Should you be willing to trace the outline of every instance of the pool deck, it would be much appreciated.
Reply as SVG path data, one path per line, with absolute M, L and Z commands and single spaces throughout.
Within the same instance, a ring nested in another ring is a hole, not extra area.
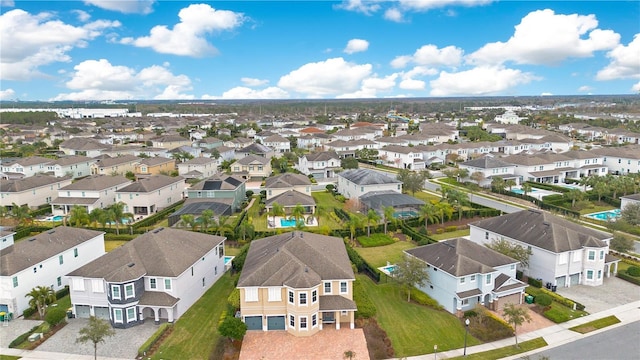
M 274 229 L 281 228 L 285 229 L 290 228 L 295 228 L 295 226 L 281 226 L 281 220 L 283 219 L 287 221 L 288 217 L 276 216 L 274 221 L 273 217 L 267 217 L 267 229 Z M 318 226 L 317 220 L 314 215 L 306 214 L 303 216 L 304 226 L 307 227 L 313 227 Z

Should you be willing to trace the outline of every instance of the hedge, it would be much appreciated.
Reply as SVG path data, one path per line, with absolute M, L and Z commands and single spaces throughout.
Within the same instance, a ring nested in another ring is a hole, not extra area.
M 20 335 L 9 344 L 9 348 L 15 348 L 29 339 L 27 338 L 36 331 L 37 331 L 40 325 L 36 325 L 32 329 L 25 333 Z
M 335 207 L 334 212 L 342 221 L 348 221 L 350 220 L 350 216 L 347 212 L 342 209 L 338 208 L 336 208 Z
M 54 326 L 62 322 L 63 322 L 66 317 L 66 309 L 64 309 L 57 307 L 53 307 L 48 310 L 45 316 L 45 320 L 49 325 Z
M 172 328 L 173 323 L 162 323 L 154 333 L 138 350 L 138 357 L 146 356 L 146 354 L 162 337 L 166 332 Z
M 381 277 L 380 273 L 377 269 L 372 266 L 363 258 L 345 241 L 345 246 L 350 260 L 356 267 L 358 271 L 364 273 L 374 280 L 376 283 L 380 281 L 380 277 Z
M 14 239 L 15 240 L 17 240 L 31 236 L 31 233 L 41 233 L 52 229 L 52 227 L 42 226 L 27 226 L 25 227 L 21 227 L 15 230 Z
M 58 290 L 55 294 L 57 301 L 65 296 L 69 295 L 69 286 L 67 285 L 62 289 Z
M 23 311 L 23 318 L 25 318 L 25 319 L 30 317 L 37 312 L 37 309 L 35 308 L 28 308 Z
M 353 298 L 357 306 L 357 311 L 355 314 L 355 318 L 370 318 L 375 316 L 377 311 L 376 307 L 371 300 L 368 294 L 364 289 L 360 281 L 361 280 L 356 279 L 353 284 Z
M 422 305 L 427 306 L 433 308 L 437 310 L 442 310 L 443 308 L 438 302 L 425 293 L 414 287 L 411 287 L 411 300 L 416 303 Z
M 640 286 L 640 278 L 632 276 L 624 272 L 618 272 L 617 275 L 617 277 L 632 283 Z
M 153 215 L 133 224 L 132 227 L 135 231 L 140 228 L 154 225 L 160 221 L 167 217 L 180 207 L 182 206 L 185 200 L 182 200 L 158 212 Z
M 529 277 L 527 281 L 529 285 L 530 285 L 537 288 L 542 288 L 542 281 L 534 278 Z

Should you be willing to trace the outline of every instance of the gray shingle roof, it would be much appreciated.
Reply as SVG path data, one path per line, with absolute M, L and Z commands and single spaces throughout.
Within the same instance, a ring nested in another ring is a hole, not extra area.
M 109 282 L 122 282 L 134 280 L 144 275 L 163 277 L 177 277 L 219 244 L 226 239 L 223 237 L 170 228 L 160 228 L 153 231 L 143 234 L 67 275 L 72 276 L 78 276 L 88 278 L 103 278 Z
M 315 206 L 316 204 L 315 200 L 310 196 L 294 190 L 289 190 L 285 192 L 273 197 L 266 201 L 266 206 L 270 206 L 274 203 L 287 207 L 295 206 L 298 204 L 305 206 Z
M 0 181 L 0 192 L 6 193 L 17 192 L 21 192 L 53 184 L 64 181 L 69 179 L 71 177 L 67 176 L 58 178 L 52 176 L 42 175 L 37 174 L 33 176 L 20 179 L 4 180 Z
M 403 183 L 396 179 L 386 175 L 379 172 L 368 169 L 352 169 L 341 172 L 337 176 L 342 177 L 358 185 L 369 185 L 384 184 L 388 184 Z
M 72 155 L 55 160 L 54 164 L 62 166 L 65 166 L 79 163 L 84 162 L 93 162 L 93 159 L 89 157 L 85 156 L 77 155 Z
M 61 226 L 16 243 L 0 251 L 0 275 L 5 276 L 10 276 L 39 263 L 60 253 L 73 248 L 104 233 L 102 232 L 77 228 Z
M 248 165 L 256 162 L 261 164 L 264 165 L 268 164 L 270 161 L 270 159 L 265 157 L 259 156 L 254 154 L 250 154 L 250 155 L 244 157 L 244 158 L 237 160 L 236 164 L 237 163 L 241 165 Z
M 238 282 L 238 287 L 295 285 L 306 288 L 317 285 L 323 280 L 354 279 L 354 275 L 343 240 L 341 238 L 296 231 L 252 241 L 247 255 L 242 273 Z
M 499 159 L 487 156 L 487 157 L 480 158 L 468 161 L 461 163 L 461 165 L 478 168 L 487 169 L 506 167 L 511 167 L 515 165 L 503 161 Z
M 17 159 L 9 163 L 5 164 L 5 166 L 10 166 L 16 164 L 18 164 L 24 166 L 30 166 L 35 165 L 52 163 L 55 160 L 51 159 L 37 156 L 29 156 L 31 157 L 21 158 Z
M 406 250 L 404 251 L 418 258 L 435 267 L 456 277 L 493 272 L 495 271 L 494 267 L 517 263 L 518 261 L 499 253 L 484 246 L 462 238 L 457 238 Z
M 382 191 L 372 191 L 360 196 L 360 201 L 368 206 L 369 208 L 381 210 L 385 207 L 390 206 L 396 207 L 407 206 L 421 206 L 425 204 L 425 202 L 414 197 L 391 190 L 386 190 Z
M 610 234 L 580 225 L 543 211 L 535 210 L 525 210 L 479 221 L 471 224 L 477 227 L 556 253 L 580 249 L 585 246 L 594 247 L 606 247 L 604 240 L 612 237 Z
M 152 157 L 140 159 L 139 163 L 142 165 L 154 166 L 157 165 L 171 162 L 175 162 L 175 160 L 169 158 L 157 156 L 156 157 Z
M 117 165 L 122 164 L 133 162 L 137 162 L 141 159 L 133 155 L 122 155 L 124 156 L 120 156 L 108 158 L 104 158 L 96 161 L 96 166 L 101 167 L 109 167 Z
M 280 175 L 269 177 L 265 182 L 265 188 L 289 188 L 295 186 L 307 185 L 311 185 L 311 182 L 307 176 L 300 174 L 289 173 L 285 173 Z
M 179 182 L 183 182 L 184 178 L 180 176 L 176 177 L 172 177 L 164 175 L 153 175 L 149 177 L 143 178 L 128 185 L 122 188 L 117 190 L 117 192 L 126 192 L 145 193 L 154 191 Z
M 325 152 L 320 152 L 312 153 L 304 155 L 307 159 L 307 161 L 327 161 L 333 159 L 339 159 L 339 158 L 338 154 L 334 151 L 323 151 Z
M 127 185 L 132 182 L 124 177 L 119 175 L 115 176 L 103 175 L 94 175 L 75 182 L 60 189 L 63 190 L 85 190 L 90 191 L 101 190 L 116 186 L 123 185 Z

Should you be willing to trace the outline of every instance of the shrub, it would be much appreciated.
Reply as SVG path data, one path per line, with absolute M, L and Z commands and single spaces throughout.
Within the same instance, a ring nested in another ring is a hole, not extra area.
M 625 272 L 618 272 L 617 275 L 617 277 L 632 283 L 640 286 L 640 278 L 631 276 L 629 275 Z
M 9 344 L 9 348 L 14 348 L 28 340 L 28 337 L 33 333 L 39 328 L 39 325 L 37 325 L 32 328 L 32 329 L 25 333 L 20 335 Z
M 140 357 L 145 356 L 148 351 L 161 339 L 164 334 L 172 328 L 173 324 L 171 323 L 162 323 L 158 328 L 152 335 L 138 350 L 138 356 Z
M 415 288 L 411 288 L 411 300 L 416 303 L 422 305 L 430 307 L 435 309 L 438 310 L 442 309 L 442 306 L 435 300 L 423 292 Z
M 458 229 L 458 227 L 454 225 L 450 226 L 446 226 L 444 229 L 445 232 L 450 232 L 457 231 Z
M 375 316 L 377 311 L 375 306 L 361 284 L 360 280 L 356 279 L 353 284 L 353 298 L 357 305 L 358 310 L 355 315 L 356 318 L 371 318 Z
M 251 190 L 247 190 L 245 194 L 248 199 L 250 199 L 254 194 L 255 193 Z
M 534 278 L 528 278 L 528 284 L 537 288 L 542 288 L 542 281 Z
M 362 236 L 357 238 L 358 242 L 364 247 L 374 247 L 388 245 L 394 243 L 394 239 L 387 235 L 383 233 L 375 233 L 368 236 Z
M 50 308 L 49 308 L 45 316 L 45 321 L 52 326 L 54 326 L 60 323 L 65 320 L 66 314 L 66 310 L 59 307 L 52 307 Z
M 443 228 L 439 228 L 436 230 L 436 234 L 442 234 L 444 233 L 444 229 Z
M 336 200 L 342 203 L 346 202 L 346 200 L 345 196 L 341 195 L 337 195 L 336 197 L 335 195 Z
M 36 314 L 37 310 L 36 308 L 28 308 L 24 310 L 23 314 L 23 318 L 26 318 L 24 319 L 31 317 L 35 312 Z
M 463 313 L 463 317 L 466 318 L 477 317 L 478 315 L 476 311 L 472 310 L 468 310 Z
M 640 267 L 634 266 L 630 266 L 627 270 L 627 274 L 631 276 L 638 277 L 640 277 Z
M 246 324 L 240 319 L 232 316 L 227 316 L 224 320 L 219 326 L 218 329 L 221 335 L 234 340 L 241 340 L 244 336 L 246 334 L 247 328 Z
M 553 300 L 552 299 L 549 295 L 543 293 L 535 297 L 534 302 L 538 305 L 542 307 L 545 307 L 550 306 Z
M 238 288 L 234 288 L 228 297 L 227 300 L 230 306 L 232 306 L 234 310 L 236 310 L 240 309 L 240 291 Z

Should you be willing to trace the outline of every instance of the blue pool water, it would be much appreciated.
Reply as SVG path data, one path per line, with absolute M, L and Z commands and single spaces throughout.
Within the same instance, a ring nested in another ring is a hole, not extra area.
M 50 221 L 58 222 L 63 220 L 64 217 L 59 215 L 55 215 L 57 216 L 50 216 L 46 218 L 45 219 L 45 220 Z
M 512 189 L 511 192 L 518 194 L 519 194 L 523 195 L 524 193 L 525 192 L 521 189 Z M 536 189 L 530 189 L 532 190 L 527 193 L 537 192 L 536 191 L 538 190 Z
M 397 266 L 395 265 L 389 265 L 391 266 L 386 266 L 382 268 L 387 271 L 387 272 L 391 274 L 392 273 L 394 272 Z
M 284 219 L 280 219 L 280 223 L 282 227 L 295 227 L 296 223 L 295 219 L 290 219 L 288 220 Z
M 233 256 L 224 256 L 224 264 L 227 265 L 230 263 L 233 258 Z
M 395 212 L 393 216 L 396 218 L 402 219 L 405 218 L 411 218 L 418 217 L 418 213 L 414 211 L 410 210 L 408 211 L 403 211 Z
M 584 216 L 587 217 L 594 219 L 605 221 L 612 219 L 618 218 L 620 215 L 620 209 L 616 209 L 612 210 L 595 213 L 587 214 Z

